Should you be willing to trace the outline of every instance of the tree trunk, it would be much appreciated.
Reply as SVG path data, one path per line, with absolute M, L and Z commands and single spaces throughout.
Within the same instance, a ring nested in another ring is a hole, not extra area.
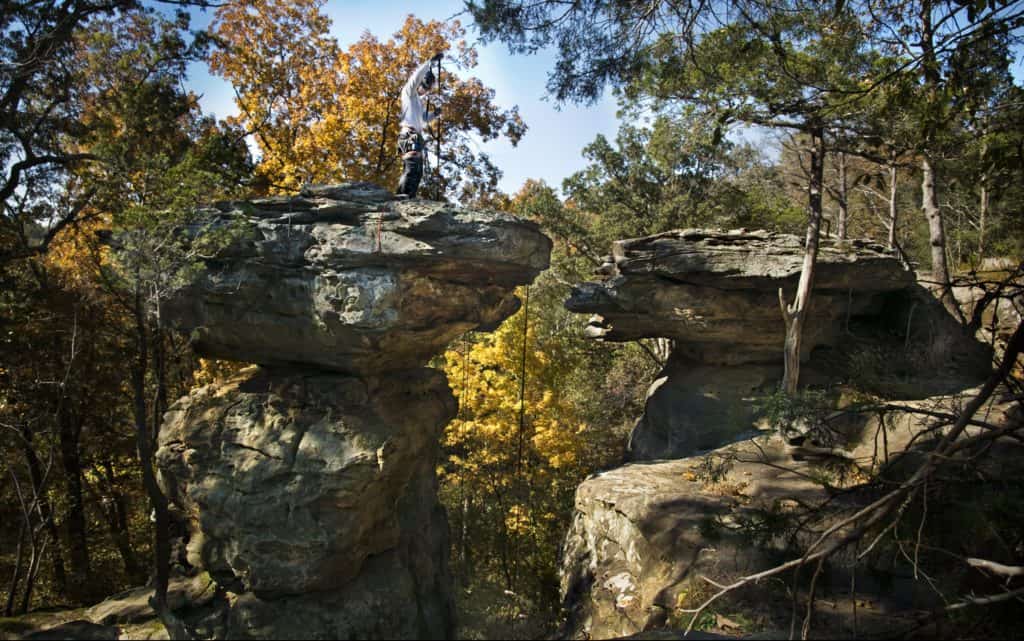
M 93 489 L 92 484 L 86 483 L 85 487 L 90 491 L 94 502 L 102 511 L 107 524 L 111 540 L 122 559 L 126 575 L 131 583 L 137 585 L 144 583 L 146 579 L 145 570 L 140 563 L 131 545 L 125 496 L 116 487 L 116 480 L 112 464 L 108 461 L 104 461 L 101 465 L 101 469 L 97 471 L 106 487 L 105 493 L 101 494 L 99 489 Z
M 472 512 L 469 497 L 464 495 L 462 502 L 462 517 L 460 527 L 460 549 L 462 560 L 462 579 L 464 584 L 468 583 L 469 578 L 473 576 L 472 546 L 470 545 L 469 534 L 469 519 Z
M 136 362 L 132 372 L 133 410 L 136 429 L 136 442 L 144 488 L 150 500 L 155 517 L 154 532 L 154 547 L 155 575 L 154 595 L 150 600 L 150 604 L 167 630 L 170 639 L 191 639 L 186 628 L 169 608 L 167 598 L 169 582 L 171 549 L 170 540 L 170 517 L 167 499 L 158 485 L 154 468 L 153 443 L 149 428 L 145 379 L 148 366 L 148 340 L 145 315 L 139 281 L 139 270 L 136 268 L 136 280 L 134 313 L 136 328 Z
M 802 332 L 813 286 L 814 271 L 818 249 L 822 212 L 822 196 L 824 157 L 823 129 L 819 128 L 811 130 L 810 171 L 808 189 L 808 222 L 803 265 L 793 305 L 786 305 L 783 290 L 779 288 L 779 301 L 786 327 L 784 354 L 784 374 L 782 388 L 785 393 L 792 396 L 797 392 L 799 379 Z
M 985 259 L 985 220 L 988 216 L 988 188 L 983 181 L 981 184 L 981 204 L 978 222 L 978 264 L 980 265 L 981 261 Z
M 922 155 L 922 207 L 928 223 L 929 231 L 929 240 L 931 251 L 932 275 L 933 279 L 940 287 L 940 299 L 945 307 L 956 317 L 960 319 L 960 313 L 952 294 L 950 275 L 946 254 L 946 239 L 943 219 L 938 203 L 934 169 L 930 158 L 927 153 Z
M 28 526 L 23 519 L 19 532 L 15 558 L 13 574 L 9 586 L 7 598 L 4 610 L 4 616 L 9 617 L 13 616 L 15 599 L 20 584 L 24 557 L 24 547 L 26 531 Z
M 989 145 L 987 137 L 989 132 L 987 117 L 983 123 L 982 134 L 984 140 L 981 151 L 981 164 L 983 168 L 979 181 L 980 185 L 979 219 L 978 254 L 977 260 L 979 267 L 984 257 L 985 245 L 986 220 L 989 208 L 989 193 L 988 184 L 989 180 L 988 163 L 988 155 Z
M 956 318 L 963 321 L 962 315 L 953 297 L 946 254 L 946 241 L 943 218 L 938 203 L 935 170 L 931 156 L 943 117 L 941 111 L 942 81 L 940 67 L 934 47 L 934 28 L 932 17 L 933 0 L 923 0 L 920 6 L 921 34 L 920 42 L 921 52 L 921 65 L 926 95 L 926 112 L 924 118 L 924 131 L 921 167 L 922 171 L 922 207 L 928 223 L 933 278 L 940 286 L 940 299 L 949 312 Z
M 155 324 L 152 340 L 154 357 L 153 361 L 156 386 L 155 397 L 152 412 L 151 451 L 155 451 L 157 446 L 161 424 L 168 407 L 167 374 L 165 334 L 163 330 L 162 319 L 162 312 L 158 301 L 157 305 Z
M 38 572 L 41 559 L 45 550 L 45 542 L 38 544 L 38 536 L 40 528 L 29 528 L 30 560 L 28 569 L 25 579 L 25 587 L 19 612 L 21 614 L 26 614 L 29 610 L 33 591 Z
M 847 161 L 845 152 L 838 152 L 839 193 L 838 206 L 837 237 L 841 240 L 846 240 L 848 232 L 848 195 L 847 172 Z
M 67 596 L 68 591 L 67 578 L 61 551 L 61 539 L 53 517 L 53 509 L 48 498 L 45 475 L 33 445 L 34 433 L 27 425 L 22 428 L 22 436 L 23 450 L 37 502 L 39 514 L 53 546 L 52 561 L 55 586 L 58 594 L 63 597 Z
M 71 575 L 70 585 L 72 596 L 77 602 L 88 599 L 86 592 L 91 582 L 87 524 L 84 498 L 81 460 L 79 443 L 80 427 L 77 423 L 77 418 L 69 406 L 72 400 L 65 398 L 58 417 L 61 460 L 67 489 L 67 507 L 64 518 L 66 528 Z
M 985 246 L 986 221 L 989 208 L 989 192 L 986 184 L 987 176 L 983 176 L 982 181 L 980 197 L 979 218 L 978 258 L 979 266 L 984 258 Z
M 888 234 L 888 248 L 891 250 L 897 250 L 897 230 L 898 218 L 897 195 L 897 168 L 894 153 L 889 168 L 889 201 Z

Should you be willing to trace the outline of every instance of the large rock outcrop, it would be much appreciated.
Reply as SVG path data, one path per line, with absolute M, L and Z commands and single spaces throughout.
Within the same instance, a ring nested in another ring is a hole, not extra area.
M 780 287 L 791 301 L 802 268 L 803 240 L 796 236 L 762 231 L 689 229 L 615 242 L 612 255 L 601 269 L 605 280 L 578 285 L 565 305 L 572 311 L 595 314 L 587 330 L 588 337 L 614 341 L 628 341 L 648 337 L 662 337 L 676 340 L 676 350 L 703 364 L 777 363 L 781 357 L 785 330 L 778 300 Z M 802 354 L 805 358 L 816 347 L 835 344 L 843 334 L 845 318 L 879 313 L 886 293 L 905 289 L 914 283 L 914 275 L 903 268 L 895 255 L 872 242 L 822 239 L 815 271 L 814 292 L 805 327 Z
M 717 591 L 708 580 L 725 585 L 793 558 L 807 539 L 791 540 L 802 506 L 829 503 L 850 507 L 861 505 L 866 498 L 853 493 L 838 496 L 823 489 L 821 468 L 813 461 L 793 461 L 778 434 L 767 434 L 713 451 L 710 455 L 669 461 L 635 463 L 589 477 L 577 490 L 574 517 L 564 548 L 561 577 L 568 618 L 566 636 L 573 638 L 618 638 L 661 627 L 685 629 L 691 618 L 685 610 L 695 608 Z M 731 633 L 785 630 L 756 638 L 787 638 L 792 604 L 789 576 L 761 582 L 716 603 L 712 611 L 744 622 Z M 925 586 L 905 577 L 890 578 L 893 584 L 880 585 L 877 578 L 864 571 L 857 578 L 860 634 L 891 631 L 893 611 L 934 606 L 934 597 Z M 837 560 L 822 576 L 818 587 L 834 605 L 819 610 L 815 632 L 845 639 L 858 629 L 850 616 L 850 578 Z M 926 420 L 903 415 L 890 418 L 886 431 L 892 454 L 907 446 Z M 852 451 L 860 462 L 872 461 L 878 421 L 861 426 L 864 437 Z M 711 626 L 722 628 L 712 617 Z
M 228 231 L 236 237 L 196 279 L 167 305 L 167 312 L 179 326 L 193 330 L 195 350 L 207 356 L 276 366 L 299 364 L 352 373 L 376 373 L 423 364 L 456 337 L 469 330 L 494 327 L 518 308 L 518 301 L 511 293 L 513 286 L 529 282 L 548 265 L 551 243 L 534 224 L 503 214 L 477 211 L 424 200 L 392 201 L 389 193 L 372 185 L 361 184 L 307 189 L 302 196 L 224 203 L 208 213 L 207 226 Z
M 563 546 L 562 592 L 568 615 L 567 637 L 612 639 L 663 626 L 685 628 L 689 620 L 685 613 L 715 592 L 706 578 L 721 584 L 775 565 L 794 545 L 788 520 L 803 506 L 829 502 L 850 507 L 865 497 L 835 495 L 820 479 L 839 485 L 857 482 L 811 460 L 794 460 L 791 440 L 765 427 L 762 400 L 776 390 L 781 375 L 784 332 L 778 289 L 791 299 L 800 273 L 803 250 L 800 238 L 767 232 L 686 230 L 618 242 L 601 270 L 603 280 L 577 286 L 566 306 L 573 311 L 595 314 L 586 332 L 593 339 L 623 341 L 652 337 L 673 339 L 674 351 L 650 388 L 644 413 L 635 426 L 629 443 L 630 464 L 590 477 L 577 490 L 573 523 Z M 801 384 L 819 386 L 849 382 L 851 361 L 866 371 L 891 369 L 914 348 L 919 363 L 931 362 L 935 366 L 915 376 L 942 390 L 914 396 L 923 407 L 958 407 L 961 391 L 977 383 L 990 362 L 987 354 L 893 256 L 871 242 L 822 240 L 804 344 Z M 907 446 L 927 421 L 918 416 L 890 415 L 886 424 L 875 417 L 839 412 L 829 418 L 828 432 L 837 440 L 818 450 L 839 449 L 867 468 L 878 463 L 878 437 L 883 434 L 885 457 Z M 744 631 L 750 632 L 752 618 L 766 618 L 758 627 L 788 626 L 791 601 L 777 585 L 765 583 L 741 593 L 742 605 L 715 603 L 726 622 L 734 611 L 749 615 Z M 912 581 L 901 582 L 897 607 L 933 606 Z M 840 567 L 822 576 L 825 586 L 846 589 L 851 578 Z M 890 630 L 893 620 L 861 613 L 860 629 Z M 850 620 L 835 611 L 828 630 L 838 630 Z M 870 580 L 859 578 L 859 589 L 871 593 Z
M 755 398 L 770 393 L 781 376 L 785 328 L 779 305 L 779 288 L 791 299 L 800 275 L 803 257 L 802 240 L 796 236 L 762 231 L 689 229 L 616 242 L 600 272 L 604 279 L 577 285 L 565 306 L 572 311 L 593 314 L 585 333 L 597 340 L 626 341 L 655 337 L 674 340 L 673 353 L 649 390 L 645 411 L 631 434 L 628 450 L 631 460 L 679 458 L 716 447 L 752 430 L 760 415 Z M 806 359 L 814 349 L 842 343 L 851 322 L 880 315 L 901 302 L 893 297 L 914 284 L 913 274 L 905 270 L 895 256 L 873 242 L 821 240 L 813 294 L 804 333 L 802 357 Z M 805 382 L 818 375 L 813 365 L 804 369 Z
M 162 486 L 189 523 L 188 563 L 208 573 L 218 586 L 215 624 L 205 624 L 214 636 L 233 638 L 447 638 L 453 633 L 452 598 L 447 563 L 447 520 L 437 499 L 435 471 L 441 431 L 458 409 L 443 373 L 422 366 L 450 340 L 465 331 L 490 329 L 518 309 L 513 287 L 530 282 L 547 264 L 551 244 L 533 224 L 509 216 L 424 201 L 394 201 L 380 188 L 362 184 L 309 189 L 301 196 L 221 205 L 192 231 L 198 236 L 216 230 L 223 245 L 165 307 L 170 322 L 191 333 L 198 354 L 255 363 L 232 380 L 196 389 L 173 405 L 165 417 L 157 457 Z

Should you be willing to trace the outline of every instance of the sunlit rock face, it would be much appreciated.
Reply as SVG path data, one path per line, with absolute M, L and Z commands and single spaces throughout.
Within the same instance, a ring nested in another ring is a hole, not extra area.
M 440 434 L 458 409 L 442 372 L 424 368 L 364 379 L 331 373 L 312 372 L 284 374 L 253 367 L 231 382 L 201 387 L 178 401 L 165 416 L 158 458 L 164 486 L 175 504 L 195 519 L 187 550 L 190 565 L 207 570 L 220 587 L 245 597 L 232 608 L 228 637 L 311 638 L 328 633 L 332 638 L 438 638 L 447 635 L 452 619 L 446 564 L 447 550 L 446 519 L 436 497 L 434 469 Z M 306 620 L 285 616 L 287 608 L 319 612 Z
M 803 238 L 763 231 L 688 229 L 616 242 L 600 271 L 601 279 L 576 286 L 565 306 L 572 311 L 593 314 L 585 333 L 592 339 L 614 341 L 661 338 L 674 341 L 671 355 L 649 391 L 645 411 L 632 432 L 628 449 L 631 460 L 677 459 L 716 447 L 751 431 L 759 417 L 757 398 L 772 392 L 781 376 L 785 328 L 779 304 L 779 290 L 791 302 L 803 266 Z M 837 346 L 845 340 L 851 323 L 906 312 L 902 293 L 914 285 L 914 274 L 904 269 L 894 254 L 869 241 L 822 239 L 816 266 L 814 289 L 803 334 L 802 357 L 805 361 L 816 348 Z M 821 373 L 811 362 L 805 369 L 805 384 Z
M 389 193 L 366 183 L 309 189 L 301 196 L 226 203 L 208 212 L 212 227 L 231 228 L 236 239 L 206 263 L 206 268 L 172 298 L 164 311 L 176 325 L 192 333 L 195 350 L 203 356 L 280 366 L 296 364 L 358 374 L 396 370 L 421 365 L 464 331 L 494 327 L 519 307 L 512 288 L 530 282 L 547 267 L 552 243 L 533 223 L 504 214 L 474 210 L 432 201 L 392 201 Z
M 602 268 L 603 280 L 578 284 L 565 306 L 572 311 L 594 314 L 587 335 L 605 340 L 626 341 L 647 337 L 667 337 L 694 360 L 707 364 L 773 363 L 780 359 L 784 341 L 784 324 L 779 305 L 779 288 L 790 303 L 800 276 L 804 251 L 801 237 L 762 231 L 690 229 L 615 242 L 612 254 Z M 895 255 L 874 242 L 822 239 L 816 264 L 813 295 L 803 340 L 804 356 L 817 346 L 835 344 L 843 335 L 845 318 L 879 313 L 885 293 L 905 289 L 914 283 L 913 273 L 904 269 Z
M 533 224 L 507 215 L 424 201 L 393 201 L 386 191 L 368 184 L 308 188 L 302 196 L 225 204 L 208 212 L 208 222 L 191 230 L 195 236 L 217 232 L 229 239 L 176 293 L 164 313 L 174 325 L 189 332 L 200 355 L 256 363 L 231 380 L 195 389 L 166 412 L 157 455 L 162 487 L 189 524 L 187 564 L 210 573 L 222 595 L 215 603 L 218 636 L 231 638 L 450 638 L 454 632 L 453 597 L 448 569 L 448 522 L 437 498 L 436 468 L 440 435 L 458 407 L 443 373 L 423 365 L 463 331 L 492 329 L 518 309 L 514 286 L 528 283 L 548 265 L 551 243 Z

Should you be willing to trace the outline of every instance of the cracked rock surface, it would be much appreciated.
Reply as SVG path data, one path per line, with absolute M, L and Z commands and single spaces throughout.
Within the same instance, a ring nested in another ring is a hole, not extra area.
M 780 287 L 790 303 L 800 276 L 803 258 L 802 238 L 767 231 L 687 229 L 613 243 L 613 252 L 601 268 L 602 280 L 578 285 L 565 305 L 571 311 L 594 314 L 586 333 L 592 338 L 613 341 L 628 341 L 649 337 L 674 339 L 692 360 L 707 364 L 776 363 L 781 357 L 785 331 L 777 297 Z M 904 269 L 894 254 L 869 241 L 822 239 L 816 266 L 814 290 L 803 337 L 804 357 L 815 347 L 834 344 L 842 337 L 846 317 L 879 314 L 886 293 L 906 289 L 914 284 L 914 274 Z
M 221 588 L 242 597 L 231 606 L 227 637 L 276 638 L 304 630 L 303 639 L 328 633 L 335 638 L 404 638 L 445 636 L 452 617 L 447 599 L 446 523 L 435 493 L 434 467 L 440 434 L 458 409 L 442 372 L 424 368 L 368 379 L 321 372 L 280 373 L 253 366 L 232 381 L 200 387 L 178 401 L 165 416 L 158 457 L 163 485 L 175 505 L 195 519 L 187 548 L 188 564 L 205 569 Z M 419 615 L 382 618 L 381 610 L 366 606 L 368 598 L 382 608 L 390 598 L 418 606 Z M 268 614 L 286 607 L 308 610 L 306 621 Z
M 672 352 L 649 390 L 645 410 L 631 433 L 627 454 L 631 460 L 676 459 L 717 447 L 753 430 L 761 415 L 756 399 L 771 392 L 781 377 L 785 328 L 779 305 L 779 289 L 791 301 L 803 266 L 803 240 L 797 236 L 763 231 L 687 229 L 616 242 L 599 271 L 602 279 L 577 285 L 565 305 L 571 311 L 593 314 L 585 333 L 595 340 L 619 341 L 657 338 L 673 340 Z M 844 341 L 850 321 L 900 315 L 906 290 L 914 286 L 914 274 L 904 269 L 896 257 L 875 242 L 855 240 L 840 241 L 821 239 L 812 298 L 803 332 L 802 359 L 807 360 L 814 348 L 834 346 Z M 814 371 L 813 365 L 804 369 L 805 384 Z
M 520 303 L 512 293 L 515 286 L 529 283 L 548 266 L 551 242 L 534 223 L 506 215 L 424 200 L 394 201 L 388 191 L 365 183 L 307 188 L 301 196 L 226 203 L 207 211 L 208 228 L 233 228 L 234 241 L 205 262 L 205 267 L 168 302 L 164 312 L 172 323 L 191 334 L 197 353 L 210 357 L 279 366 L 299 364 L 348 373 L 369 374 L 420 366 L 464 331 L 491 329 L 517 310 Z
M 171 323 L 188 332 L 199 355 L 255 363 L 232 379 L 196 389 L 170 407 L 161 430 L 157 458 L 161 485 L 188 528 L 183 565 L 209 573 L 218 589 L 199 626 L 218 638 L 450 638 L 454 632 L 453 596 L 448 566 L 448 525 L 438 500 L 435 470 L 442 431 L 458 409 L 443 372 L 423 366 L 465 330 L 492 330 L 519 307 L 513 288 L 529 282 L 548 265 L 551 243 L 534 224 L 508 215 L 419 200 L 396 201 L 382 188 L 362 183 L 306 188 L 301 195 L 222 204 L 205 212 L 205 221 L 188 231 L 194 237 L 223 231 L 226 240 L 176 292 L 163 312 Z

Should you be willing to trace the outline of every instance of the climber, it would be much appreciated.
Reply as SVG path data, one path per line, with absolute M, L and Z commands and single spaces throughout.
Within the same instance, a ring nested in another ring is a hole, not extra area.
M 424 145 L 422 135 L 425 125 L 433 120 L 439 115 L 440 105 L 431 112 L 427 112 L 421 99 L 433 86 L 435 78 L 430 68 L 432 64 L 440 61 L 444 54 L 440 53 L 418 67 L 409 78 L 402 90 L 401 101 L 402 108 L 400 130 L 398 138 L 398 149 L 403 161 L 403 171 L 396 194 L 409 198 L 415 197 L 423 172 L 423 161 Z

